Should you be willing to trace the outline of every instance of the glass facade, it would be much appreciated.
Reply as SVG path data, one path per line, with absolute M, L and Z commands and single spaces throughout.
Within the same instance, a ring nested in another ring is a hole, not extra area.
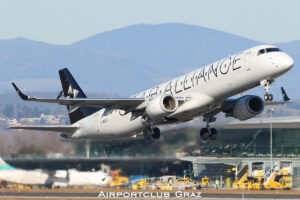
M 265 171 L 269 170 L 270 167 L 270 163 L 279 163 L 282 161 L 291 161 L 293 164 L 293 187 L 300 188 L 300 129 L 272 129 L 272 162 L 270 155 L 270 129 L 234 129 L 232 130 L 219 130 L 218 137 L 216 140 L 201 141 L 199 144 L 199 148 L 198 155 L 195 154 L 191 156 L 189 160 L 193 163 L 194 175 L 196 177 L 200 177 L 209 176 L 213 179 L 228 178 L 228 176 L 233 183 L 234 179 L 234 174 L 225 173 L 226 171 L 235 167 L 239 169 L 244 165 L 250 162 L 262 162 L 266 166 Z
M 238 129 L 236 130 L 223 130 L 219 131 L 218 139 L 214 141 L 209 141 L 200 145 L 200 151 L 202 156 L 211 156 L 213 155 L 231 157 L 270 157 L 270 129 L 252 129 L 244 130 Z M 300 157 L 300 129 L 273 129 L 272 134 L 272 149 L 273 157 L 284 158 L 295 158 Z

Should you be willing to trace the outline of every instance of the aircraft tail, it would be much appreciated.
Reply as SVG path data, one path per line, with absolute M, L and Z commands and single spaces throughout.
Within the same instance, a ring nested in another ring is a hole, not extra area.
M 87 97 L 78 84 L 75 80 L 72 75 L 67 68 L 66 68 L 59 70 L 59 74 L 63 90 L 62 91 L 59 95 L 57 98 L 61 98 L 59 97 L 62 96 L 62 92 L 63 92 L 65 98 L 87 98 Z M 88 107 L 82 106 L 78 106 L 74 105 L 76 106 L 67 106 L 68 111 L 71 124 L 73 124 L 78 121 L 98 111 L 100 109 L 98 108 Z
M 1 156 L 0 159 L 0 170 L 15 170 L 15 168 L 5 162 L 2 158 Z
M 291 100 L 287 95 L 283 87 L 281 87 L 281 90 L 284 102 L 285 101 L 291 101 Z

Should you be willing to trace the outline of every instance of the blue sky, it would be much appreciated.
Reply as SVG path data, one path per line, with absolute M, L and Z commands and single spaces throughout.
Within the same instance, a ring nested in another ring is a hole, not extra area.
M 249 1 L 235 0 L 209 0 L 205 1 L 199 0 L 152 0 L 148 1 L 140 0 L 58 0 L 0 0 L 0 39 L 7 39 L 21 37 L 57 44 L 69 44 L 95 34 L 130 25 L 142 23 L 151 24 L 157 24 L 171 22 L 176 22 L 197 25 L 224 31 L 255 40 L 267 43 L 286 42 L 293 40 L 300 40 L 300 1 L 296 0 L 253 0 Z

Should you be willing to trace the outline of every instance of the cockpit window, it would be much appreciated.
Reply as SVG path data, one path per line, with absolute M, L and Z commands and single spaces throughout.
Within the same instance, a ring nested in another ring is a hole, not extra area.
M 276 52 L 281 51 L 279 48 L 267 48 L 266 51 L 267 53 L 271 52 L 275 52 L 278 51 Z
M 267 49 L 263 49 L 259 50 L 257 55 L 260 55 L 266 53 L 273 52 L 277 52 L 282 51 L 278 48 L 265 48 Z
M 259 50 L 257 55 L 260 55 L 265 53 L 265 49 L 260 49 L 262 50 Z

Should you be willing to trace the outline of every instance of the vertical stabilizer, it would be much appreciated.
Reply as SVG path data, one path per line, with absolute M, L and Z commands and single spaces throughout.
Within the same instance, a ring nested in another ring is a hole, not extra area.
M 1 156 L 0 159 L 0 170 L 15 170 L 15 168 L 5 162 L 2 158 Z
M 281 87 L 281 90 L 284 102 L 285 101 L 291 101 L 291 100 L 286 93 L 283 87 Z
M 72 75 L 67 68 L 66 68 L 59 70 L 59 74 L 63 90 L 64 96 L 66 98 L 87 98 L 87 97 L 78 84 L 75 80 Z M 67 106 L 70 120 L 71 124 L 72 124 L 98 111 L 100 109 L 96 108 L 82 106 L 78 106 L 74 105 L 76 106 Z

